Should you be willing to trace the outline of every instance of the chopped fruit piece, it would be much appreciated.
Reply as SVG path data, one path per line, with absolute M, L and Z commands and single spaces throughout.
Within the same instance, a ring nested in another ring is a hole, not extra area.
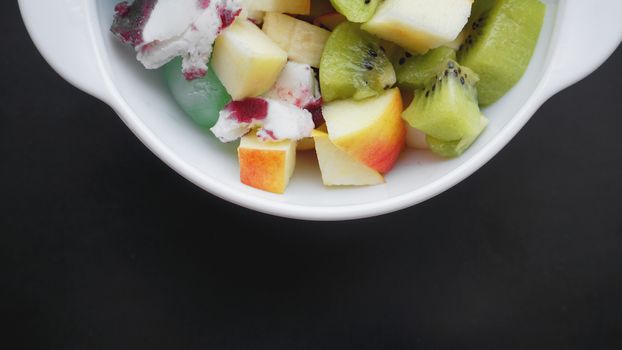
M 164 74 L 168 87 L 176 101 L 186 114 L 192 118 L 198 125 L 208 128 L 213 127 L 218 118 L 220 110 L 231 101 L 231 97 L 216 76 L 213 70 L 209 69 L 206 76 L 195 80 L 189 81 L 185 78 L 181 71 L 182 62 L 181 58 L 177 58 L 164 66 Z
M 478 20 L 480 16 L 491 9 L 496 4 L 498 0 L 475 0 L 472 7 L 471 18 L 470 16 L 469 22 L 473 22 Z M 469 27 L 468 26 L 464 29 L 468 29 Z
M 241 139 L 240 145 L 238 149 L 238 153 L 240 168 L 240 176 L 241 182 L 249 186 L 262 190 L 279 194 L 283 194 L 295 169 L 296 157 L 296 141 L 288 140 L 277 142 L 264 142 L 251 133 Z
M 320 59 L 330 32 L 326 30 L 290 16 L 274 12 L 269 12 L 264 18 L 263 31 L 280 47 L 288 53 L 289 60 L 310 65 L 317 68 L 320 63 Z
M 439 141 L 448 142 L 456 141 L 470 144 L 482 130 L 482 115 L 478 106 L 476 85 L 478 78 L 476 74 L 466 67 L 460 67 L 454 60 L 448 60 L 443 69 L 439 70 L 436 78 L 429 81 L 425 88 L 416 91 L 412 104 L 403 112 L 403 118 L 413 127 L 428 135 L 428 145 L 430 141 L 430 137 Z
M 274 85 L 287 61 L 287 53 L 280 48 L 265 35 L 257 26 L 246 20 L 237 21 L 220 35 L 216 42 L 212 59 L 212 65 L 218 77 L 234 100 L 240 100 L 245 98 L 258 96 L 266 92 Z
M 385 0 L 378 8 L 374 16 L 361 28 L 384 39 L 398 44 L 409 51 L 422 54 L 431 49 L 439 47 L 456 39 L 468 20 L 473 0 Z
M 268 98 L 277 100 L 294 105 L 300 108 L 306 108 L 309 106 L 313 107 L 321 97 L 318 83 L 313 70 L 309 65 L 289 61 L 286 65 L 274 86 L 264 96 Z
M 456 54 L 453 49 L 446 47 L 442 47 L 432 50 L 424 55 L 418 55 L 414 56 L 407 53 L 399 59 L 396 71 L 398 87 L 413 90 L 423 88 L 429 80 L 435 77 L 438 72 L 449 59 L 456 60 Z
M 301 15 L 309 15 L 311 11 L 311 0 L 242 0 L 246 2 L 246 5 L 249 10 L 254 10 L 258 11 L 271 12 L 285 13 Z
M 326 133 L 322 132 L 314 132 L 315 147 L 324 185 L 329 186 L 356 186 L 375 185 L 384 183 L 384 178 L 379 172 L 369 167 L 333 144 Z
M 396 80 L 394 68 L 382 49 L 380 40 L 365 32 L 361 31 L 358 24 L 344 22 L 335 29 L 327 41 L 320 65 L 320 79 L 321 89 L 324 101 L 329 102 L 334 100 L 352 98 L 359 100 L 379 95 L 387 88 L 392 86 Z
M 128 43 L 135 47 L 138 59 L 147 69 L 157 69 L 180 55 L 183 59 L 183 69 L 185 77 L 190 80 L 205 76 L 207 72 L 207 63 L 212 52 L 212 46 L 218 35 L 234 21 L 241 12 L 241 8 L 235 0 L 215 0 L 204 2 L 193 0 L 163 1 L 151 0 L 136 0 L 130 5 L 126 2 L 117 5 L 117 10 L 111 30 L 118 37 L 124 42 Z
M 407 130 L 406 143 L 409 148 L 425 150 L 429 149 L 427 141 L 427 135 L 419 130 L 407 125 Z
M 478 87 L 480 105 L 486 106 L 495 102 L 504 95 L 518 82 L 525 72 L 535 49 L 543 23 L 546 8 L 544 4 L 538 0 L 497 0 L 489 11 L 485 9 L 490 7 L 490 2 L 483 2 L 479 7 L 482 14 L 471 19 L 465 31 L 466 38 L 458 53 L 458 59 L 461 64 L 469 67 L 477 72 L 481 78 Z
M 220 113 L 218 121 L 211 131 L 223 142 L 231 142 L 241 137 L 257 127 L 261 127 L 256 135 L 264 140 L 277 141 L 287 139 L 298 140 L 310 136 L 314 126 L 312 114 L 308 111 L 280 101 L 260 98 L 248 98 L 244 100 L 231 102 Z
M 325 14 L 314 19 L 313 24 L 326 29 L 332 31 L 340 24 L 347 20 L 344 16 L 340 14 L 335 12 L 336 13 L 331 13 Z
M 372 17 L 376 11 L 381 0 L 330 0 L 336 10 L 347 18 L 351 22 L 359 23 L 363 23 L 369 21 Z
M 477 139 L 481 133 L 488 125 L 488 119 L 482 115 L 480 117 L 480 122 L 478 128 L 471 134 L 465 135 L 461 140 L 453 141 L 442 141 L 429 136 L 427 138 L 426 143 L 431 151 L 439 155 L 448 158 L 458 157 L 464 153 L 473 143 Z
M 395 88 L 387 91 L 380 96 L 360 101 L 348 100 L 336 101 L 324 105 L 323 112 L 331 141 L 339 148 L 380 173 L 386 173 L 393 167 L 405 144 L 405 138 L 406 130 L 401 115 L 403 108 L 401 95 L 399 89 Z
M 440 67 L 436 77 L 428 82 L 425 88 L 416 91 L 414 99 L 410 107 L 403 112 L 404 119 L 412 126 L 435 138 L 445 141 L 460 140 L 464 135 L 472 133 L 478 126 L 481 113 L 478 106 L 476 84 L 478 80 L 477 75 L 466 67 L 460 67 L 453 59 L 444 64 L 445 70 Z

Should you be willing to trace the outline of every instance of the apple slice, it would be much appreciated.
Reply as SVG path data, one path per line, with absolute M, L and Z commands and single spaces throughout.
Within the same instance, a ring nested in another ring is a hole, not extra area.
M 271 12 L 266 14 L 264 18 L 263 31 L 281 48 L 287 52 L 290 60 L 300 63 L 306 64 L 318 68 L 320 63 L 320 59 L 330 32 L 326 30 L 290 16 L 275 12 Z
M 323 106 L 323 114 L 327 124 L 330 140 L 338 147 L 373 169 L 383 174 L 389 171 L 395 163 L 405 144 L 406 129 L 401 116 L 403 109 L 402 99 L 399 89 L 395 88 L 385 92 L 379 96 L 359 101 L 351 100 L 342 100 L 329 103 Z
M 330 140 L 328 134 L 320 131 L 315 131 L 313 136 L 315 143 L 315 147 L 324 185 L 329 186 L 356 186 L 375 185 L 384 183 L 384 178 L 380 173 L 364 164 L 349 154 L 345 152 L 333 144 Z
M 274 85 L 287 61 L 287 53 L 266 36 L 257 26 L 247 20 L 237 20 L 220 35 L 216 41 L 211 64 L 216 74 L 231 96 L 233 100 L 241 100 L 245 98 L 258 96 L 266 92 Z
M 309 15 L 311 12 L 311 0 L 244 0 L 246 6 L 249 10 L 271 12 L 287 13 L 301 15 Z
M 378 8 L 372 19 L 363 25 L 362 29 L 384 39 L 398 44 L 409 51 L 422 54 L 431 49 L 439 47 L 456 39 L 467 22 L 471 12 L 473 0 L 385 0 Z
M 296 160 L 296 141 L 288 140 L 277 142 L 267 142 L 261 141 L 253 131 L 242 138 L 238 149 L 238 153 L 240 168 L 240 178 L 241 182 L 249 186 L 262 190 L 275 193 L 282 194 L 285 190 L 294 171 Z
M 331 31 L 333 30 L 340 24 L 347 20 L 346 17 L 339 13 L 334 12 L 332 13 L 328 13 L 320 16 L 314 19 L 313 23 L 317 26 L 324 28 Z

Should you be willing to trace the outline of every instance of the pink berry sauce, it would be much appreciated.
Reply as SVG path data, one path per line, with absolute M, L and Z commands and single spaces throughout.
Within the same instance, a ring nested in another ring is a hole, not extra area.
M 262 120 L 267 117 L 269 104 L 265 99 L 259 98 L 247 98 L 240 101 L 232 101 L 225 107 L 225 111 L 229 112 L 229 118 L 235 120 L 240 123 L 245 123 L 250 124 L 254 121 L 258 120 Z
M 115 14 L 113 23 L 111 29 L 112 33 L 125 43 L 137 46 L 143 43 L 143 30 L 158 0 L 135 0 L 131 5 L 126 1 L 119 3 L 115 6 Z
M 190 68 L 183 71 L 183 74 L 186 80 L 190 81 L 196 79 L 204 77 L 207 73 L 208 72 L 204 69 L 198 68 Z
M 320 98 L 316 100 L 303 107 L 312 114 L 314 124 L 316 128 L 317 128 L 324 124 L 325 122 L 322 111 L 323 100 L 324 99 Z
M 137 47 L 143 45 L 140 50 L 144 52 L 150 50 L 157 42 L 145 44 L 144 40 L 143 31 L 154 9 L 159 0 L 136 0 L 131 3 L 127 1 L 123 1 L 114 6 L 115 14 L 113 22 L 110 31 L 124 43 Z M 215 7 L 220 21 L 219 27 L 214 29 L 217 35 L 231 25 L 241 12 L 241 8 L 237 6 L 232 6 L 230 1 L 218 2 Z M 205 76 L 206 70 L 197 68 L 184 71 L 186 79 L 191 80 Z M 200 9 L 206 9 L 212 4 L 212 0 L 196 0 Z M 195 24 L 191 24 L 191 30 L 197 31 L 198 29 Z
M 114 10 L 117 15 L 121 17 L 125 17 L 129 13 L 130 7 L 128 2 L 126 1 L 124 1 L 120 3 L 116 4 Z
M 259 136 L 265 139 L 264 140 L 265 142 L 267 138 L 268 138 L 274 141 L 277 141 L 278 139 L 273 131 L 263 128 Z
M 241 8 L 236 9 L 238 10 L 234 10 L 222 6 L 218 6 L 217 9 L 219 16 L 221 20 L 221 24 L 219 29 L 218 31 L 219 33 L 228 27 L 234 22 L 235 18 L 239 16 L 242 10 Z

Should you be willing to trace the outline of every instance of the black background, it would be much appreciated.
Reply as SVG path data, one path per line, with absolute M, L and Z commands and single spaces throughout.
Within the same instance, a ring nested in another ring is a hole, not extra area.
M 159 161 L 133 136 L 109 107 L 68 85 L 39 56 L 24 30 L 15 2 L 7 2 L 0 16 L 2 39 L 0 96 L 0 308 L 2 344 L 15 343 L 10 349 L 479 349 L 622 349 L 622 150 L 620 133 L 622 129 L 622 50 L 592 76 L 548 101 L 507 148 L 477 173 L 453 189 L 421 205 L 391 215 L 353 222 L 317 223 L 278 219 L 234 206 L 196 188 Z

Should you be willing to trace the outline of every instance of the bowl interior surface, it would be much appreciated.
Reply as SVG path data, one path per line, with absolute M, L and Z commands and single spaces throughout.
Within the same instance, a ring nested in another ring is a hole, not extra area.
M 101 51 L 103 68 L 114 86 L 135 117 L 183 162 L 200 172 L 204 177 L 245 196 L 256 197 L 276 203 L 282 203 L 310 207 L 338 207 L 382 202 L 415 191 L 423 192 L 437 181 L 455 171 L 463 164 L 483 150 L 512 119 L 531 97 L 543 74 L 550 56 L 550 45 L 559 4 L 559 0 L 543 0 L 548 5 L 545 22 L 537 48 L 528 70 L 521 82 L 501 100 L 494 105 L 483 110 L 490 121 L 489 127 L 471 148 L 459 159 L 443 160 L 426 151 L 405 150 L 393 171 L 386 176 L 386 184 L 372 187 L 350 188 L 328 188 L 323 186 L 314 152 L 299 153 L 296 170 L 285 195 L 275 195 L 250 188 L 239 182 L 239 172 L 236 153 L 237 143 L 225 145 L 216 140 L 209 131 L 202 130 L 190 121 L 176 104 L 166 87 L 160 71 L 145 70 L 136 60 L 134 50 L 121 43 L 109 32 L 115 0 L 98 0 L 94 6 L 94 21 L 97 44 Z

